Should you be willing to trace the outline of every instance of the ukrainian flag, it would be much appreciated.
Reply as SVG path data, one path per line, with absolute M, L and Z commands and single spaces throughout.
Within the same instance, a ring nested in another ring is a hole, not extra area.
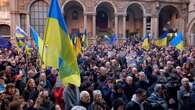
M 80 37 L 77 36 L 76 39 L 76 43 L 75 50 L 77 57 L 81 52 L 81 41 Z
M 31 37 L 33 38 L 35 44 L 38 49 L 40 57 L 41 55 L 42 57 L 43 52 L 42 54 L 43 50 L 43 41 L 39 36 L 37 32 L 31 27 L 30 28 Z
M 154 42 L 154 46 L 155 45 L 159 47 L 166 47 L 168 43 L 167 42 L 167 37 L 168 39 L 167 35 L 168 37 L 168 32 L 164 32 L 160 37 L 160 39 Z
M 150 47 L 149 46 L 149 37 L 150 36 L 146 35 L 145 34 L 144 39 L 142 46 L 143 49 L 148 51 Z
M 181 51 L 185 50 L 184 49 L 184 44 L 182 32 L 178 32 L 177 36 L 176 36 L 170 41 L 170 45 L 174 46 L 175 47 Z
M 58 0 L 51 0 L 50 8 L 49 11 L 48 16 L 45 33 L 44 38 L 44 46 L 43 53 L 46 55 L 43 55 L 43 63 L 44 61 L 45 65 L 50 66 L 54 68 L 59 68 L 59 78 L 65 86 L 67 84 L 72 84 L 79 87 L 80 85 L 80 73 L 77 62 L 77 58 L 75 52 L 74 47 L 71 41 L 69 36 L 67 27 L 65 23 L 64 18 L 61 12 L 60 6 L 58 2 Z
M 31 54 L 31 46 L 28 44 L 26 44 L 25 48 L 25 52 L 27 56 L 30 56 Z

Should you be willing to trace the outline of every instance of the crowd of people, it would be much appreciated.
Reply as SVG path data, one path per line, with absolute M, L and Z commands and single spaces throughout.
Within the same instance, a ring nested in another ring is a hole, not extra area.
M 16 47 L 0 49 L 0 110 L 195 110 L 195 48 L 188 47 L 183 51 L 181 52 L 170 46 L 163 48 L 152 46 L 149 51 L 144 51 L 141 47 L 141 42 L 129 39 L 124 42 L 119 43 L 115 45 L 110 45 L 103 42 L 99 42 L 89 45 L 89 47 L 78 56 L 78 64 L 80 69 L 81 81 L 81 85 L 79 88 L 71 84 L 63 87 L 57 77 L 58 75 L 58 70 L 50 67 L 42 67 L 40 58 L 36 49 L 31 49 L 29 56 L 24 52 L 18 52 Z

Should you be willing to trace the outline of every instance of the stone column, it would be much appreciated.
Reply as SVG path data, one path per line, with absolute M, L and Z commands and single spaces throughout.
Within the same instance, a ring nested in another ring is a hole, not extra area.
M 159 30 L 158 25 L 159 25 L 158 21 L 158 17 L 156 16 L 152 16 L 151 21 L 151 30 L 152 34 L 151 32 L 153 38 L 157 38 L 159 33 L 158 32 L 158 28 Z
M 95 14 L 91 16 L 93 16 L 93 19 L 92 17 L 93 20 L 93 37 L 96 37 L 96 15 Z
M 123 15 L 123 37 L 125 40 L 126 34 L 126 15 Z
M 26 29 L 27 27 L 26 31 L 27 29 L 27 34 L 31 35 L 30 34 L 30 15 L 28 14 L 26 14 Z
M 143 37 L 146 33 L 146 16 L 144 16 L 143 19 L 143 35 L 142 35 Z
M 16 3 L 17 5 L 17 0 L 12 0 L 12 2 L 10 2 L 10 11 L 11 23 L 11 27 L 10 25 L 11 29 L 10 28 L 11 32 L 11 38 L 10 38 L 12 43 L 15 44 L 16 44 L 16 40 L 15 35 L 14 35 L 17 24 L 19 26 L 20 23 L 18 22 L 20 22 L 19 19 L 20 16 L 19 15 L 17 12 L 17 7 Z
M 115 15 L 115 34 L 118 35 L 118 15 Z
M 85 29 L 87 29 L 87 14 L 84 14 L 84 27 L 83 31 L 84 33 Z

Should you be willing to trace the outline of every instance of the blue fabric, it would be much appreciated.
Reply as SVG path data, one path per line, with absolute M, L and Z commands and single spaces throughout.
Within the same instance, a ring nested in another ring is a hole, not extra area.
M 106 40 L 107 43 L 111 45 L 115 44 L 117 41 L 117 37 L 114 33 L 111 37 L 107 37 Z
M 0 85 L 0 93 L 6 92 L 5 91 L 5 85 L 1 84 Z
M 182 39 L 183 35 L 182 37 L 182 32 L 179 32 L 175 38 L 174 38 L 170 41 L 170 45 L 175 46 L 177 46 L 181 41 L 182 43 L 183 37 Z
M 0 48 L 11 48 L 12 46 L 12 45 L 8 39 L 1 37 L 0 38 Z
M 149 39 L 149 35 L 147 34 L 145 34 L 143 40 L 147 38 Z
M 64 31 L 65 32 L 67 33 L 68 31 L 68 29 L 63 16 L 62 17 L 61 11 L 58 10 L 61 10 L 59 5 L 58 0 L 51 0 L 51 5 L 49 10 L 48 17 L 51 18 L 57 19 L 57 21 L 58 21 L 60 26 Z
M 39 37 L 35 30 L 31 27 L 30 26 L 30 31 L 31 35 L 33 38 L 35 42 L 35 44 L 39 49 L 39 44 L 38 37 Z
M 160 39 L 162 39 L 166 37 L 167 37 L 168 33 L 166 30 L 165 33 L 164 31 L 160 37 Z
M 78 30 L 76 34 L 76 37 L 79 37 L 80 35 L 81 34 L 79 30 Z

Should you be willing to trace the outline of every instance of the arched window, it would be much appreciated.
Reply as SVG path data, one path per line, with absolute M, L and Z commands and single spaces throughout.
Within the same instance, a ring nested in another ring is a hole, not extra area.
M 47 16 L 48 10 L 48 4 L 45 2 L 40 0 L 35 2 L 31 5 L 30 10 L 30 24 L 38 33 L 42 38 L 44 35 L 44 29 Z
M 0 24 L 0 36 L 5 35 L 10 35 L 10 26 L 5 24 Z
M 72 20 L 78 20 L 78 15 L 79 15 L 77 11 L 74 10 L 72 14 Z

